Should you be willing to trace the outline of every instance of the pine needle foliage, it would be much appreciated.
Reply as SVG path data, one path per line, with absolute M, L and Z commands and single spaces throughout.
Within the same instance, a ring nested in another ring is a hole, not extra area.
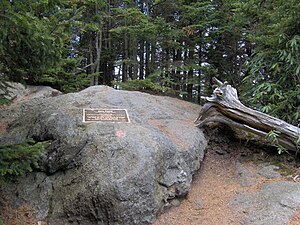
M 121 89 L 135 91 L 141 91 L 155 93 L 168 93 L 172 90 L 169 86 L 174 83 L 171 79 L 168 79 L 161 76 L 162 73 L 158 71 L 158 72 L 152 74 L 148 77 L 144 79 L 138 80 L 139 79 L 125 81 L 127 82 L 118 83 L 121 88 Z
M 40 156 L 45 148 L 47 142 L 36 142 L 32 140 L 29 140 L 25 142 L 18 144 L 2 146 L 0 148 L 0 176 L 11 175 L 22 175 L 28 172 L 32 172 L 34 168 L 38 168 L 38 161 Z

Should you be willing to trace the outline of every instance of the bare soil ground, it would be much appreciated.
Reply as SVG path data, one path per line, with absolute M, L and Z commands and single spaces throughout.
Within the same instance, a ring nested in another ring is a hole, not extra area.
M 293 157 L 289 155 L 281 156 L 258 148 L 261 146 L 245 146 L 245 142 L 231 141 L 222 140 L 219 143 L 211 142 L 201 169 L 195 176 L 191 190 L 184 200 L 182 200 L 180 205 L 176 207 L 172 207 L 158 217 L 158 219 L 153 225 L 239 225 L 243 224 L 243 219 L 246 213 L 239 214 L 230 206 L 230 202 L 236 194 L 242 191 L 248 192 L 255 192 L 259 190 L 263 184 L 282 181 L 283 180 L 293 180 L 300 172 L 299 168 L 296 167 Z M 257 172 L 259 163 L 269 162 L 277 164 L 281 166 L 282 177 L 269 179 L 260 177 L 254 178 L 255 185 L 243 186 L 238 179 L 237 170 L 237 163 L 241 163 L 250 171 Z M 288 225 L 300 225 L 300 210 L 290 221 Z M 299 183 L 299 180 L 294 181 Z
M 208 152 L 203 166 L 200 172 L 195 177 L 191 191 L 188 195 L 187 198 L 182 201 L 180 207 L 172 208 L 167 212 L 162 214 L 154 224 L 155 225 L 199 225 L 203 224 L 207 225 L 226 224 L 230 225 L 239 224 L 240 218 L 236 217 L 230 208 L 228 204 L 230 200 L 235 194 L 239 187 L 234 176 L 234 168 L 231 164 L 232 159 L 225 160 L 221 158 L 213 152 Z
M 0 204 L 0 216 L 1 220 L 0 221 L 0 225 L 4 224 L 5 225 L 38 225 L 38 223 L 35 218 L 34 215 L 34 210 L 28 206 L 27 205 L 23 205 L 17 208 L 13 208 L 8 205 L 5 199 L 1 195 Z

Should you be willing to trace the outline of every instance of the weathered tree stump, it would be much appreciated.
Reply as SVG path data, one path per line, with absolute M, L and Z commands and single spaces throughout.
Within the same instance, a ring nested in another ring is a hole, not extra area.
M 299 143 L 300 129 L 284 121 L 266 114 L 247 107 L 239 101 L 236 89 L 234 88 L 226 82 L 222 82 L 215 78 L 213 80 L 216 86 L 211 97 L 203 97 L 207 102 L 202 108 L 199 117 L 195 121 L 196 126 L 200 127 L 211 122 L 217 122 L 225 124 L 233 128 L 244 130 L 265 138 L 271 131 L 275 131 L 279 134 L 277 138 L 277 143 L 286 149 L 295 151 L 299 150 Z

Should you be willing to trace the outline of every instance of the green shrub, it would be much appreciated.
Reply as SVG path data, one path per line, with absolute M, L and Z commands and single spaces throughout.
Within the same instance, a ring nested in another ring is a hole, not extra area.
M 31 172 L 34 168 L 38 168 L 38 160 L 45 147 L 48 142 L 35 142 L 31 140 L 26 141 L 26 142 L 19 144 L 0 146 L 0 175 L 4 176 L 7 175 L 21 175 L 27 172 Z
M 6 98 L 0 98 L 0 106 L 3 105 L 9 105 L 11 102 L 12 101 Z M 1 224 L 0 223 L 0 225 L 1 225 Z

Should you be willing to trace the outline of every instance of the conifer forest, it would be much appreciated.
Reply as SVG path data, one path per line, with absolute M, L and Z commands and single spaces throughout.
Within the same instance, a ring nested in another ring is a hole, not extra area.
M 211 95 L 211 83 L 213 76 L 236 87 L 242 102 L 252 108 L 282 119 L 298 127 L 300 115 L 300 0 L 128 0 L 124 1 L 118 0 L 0 0 L 0 79 L 36 85 L 47 85 L 64 92 L 75 92 L 92 85 L 107 85 L 117 89 L 142 91 L 154 94 L 168 95 L 196 103 L 202 104 L 201 96 Z

